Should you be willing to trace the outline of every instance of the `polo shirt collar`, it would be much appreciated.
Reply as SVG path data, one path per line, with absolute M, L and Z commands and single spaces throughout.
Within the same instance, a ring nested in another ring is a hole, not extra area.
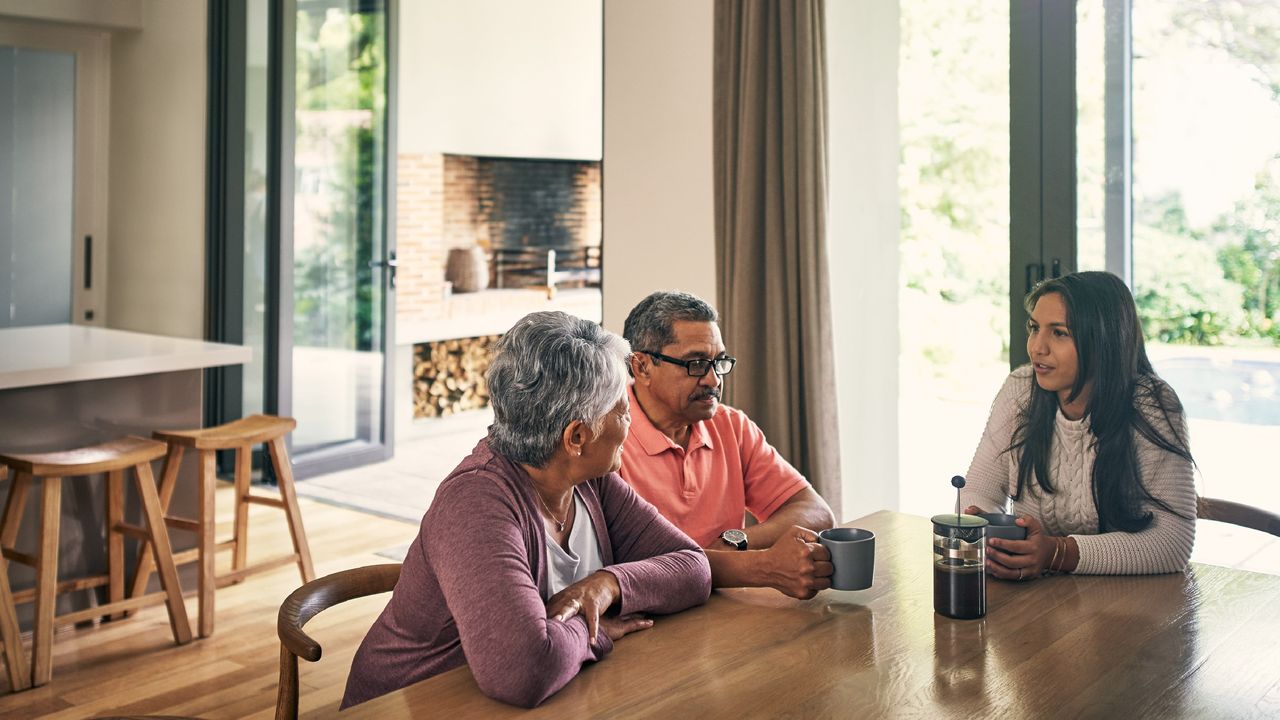
M 631 409 L 632 422 L 629 431 L 648 455 L 655 456 L 672 449 L 682 450 L 682 448 L 654 426 L 639 404 L 634 391 L 634 380 L 628 386 L 628 397 Z M 704 421 L 698 421 L 692 425 L 689 446 L 689 451 L 703 446 L 714 449 L 710 435 L 706 430 Z

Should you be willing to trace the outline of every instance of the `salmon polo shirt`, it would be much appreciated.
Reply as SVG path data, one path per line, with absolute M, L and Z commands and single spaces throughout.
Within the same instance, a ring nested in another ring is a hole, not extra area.
M 742 411 L 720 404 L 713 418 L 693 424 L 687 451 L 658 430 L 644 413 L 631 386 L 628 391 L 632 422 L 623 449 L 620 475 L 646 500 L 656 506 L 660 513 L 704 548 L 715 540 L 724 530 L 743 527 L 744 510 L 749 510 L 756 519 L 763 522 L 797 492 L 810 486 L 804 477 L 767 442 L 763 433 Z

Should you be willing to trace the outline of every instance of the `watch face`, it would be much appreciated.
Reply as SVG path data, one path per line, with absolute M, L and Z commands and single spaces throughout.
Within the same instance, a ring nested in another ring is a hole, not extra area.
M 722 538 L 729 544 L 739 547 L 744 547 L 747 541 L 747 537 L 744 531 L 736 529 L 726 530 L 722 535 Z

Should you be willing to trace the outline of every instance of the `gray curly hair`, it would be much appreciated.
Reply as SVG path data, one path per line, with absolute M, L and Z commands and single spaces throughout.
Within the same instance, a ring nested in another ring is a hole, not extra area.
M 624 324 L 623 336 L 637 352 L 658 352 L 664 347 L 675 342 L 673 327 L 675 321 L 718 322 L 718 314 L 712 306 L 694 295 L 678 291 L 657 291 L 644 298 L 631 310 Z
M 595 323 L 562 312 L 548 311 L 531 313 L 520 320 L 498 341 L 486 378 L 495 417 L 488 442 L 493 450 L 514 462 L 544 468 L 558 446 L 566 426 L 575 419 L 585 422 L 594 435 L 600 431 L 605 417 L 625 395 L 627 382 L 626 359 L 630 351 L 626 341 Z

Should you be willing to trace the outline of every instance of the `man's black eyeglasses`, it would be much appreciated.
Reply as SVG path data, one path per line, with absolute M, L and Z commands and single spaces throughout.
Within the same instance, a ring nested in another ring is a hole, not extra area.
M 736 362 L 736 358 L 724 356 L 713 359 L 706 359 L 682 360 L 651 351 L 643 351 L 648 355 L 656 359 L 686 368 L 688 375 L 695 377 L 703 377 L 713 369 L 718 376 L 725 376 L 731 372 Z

